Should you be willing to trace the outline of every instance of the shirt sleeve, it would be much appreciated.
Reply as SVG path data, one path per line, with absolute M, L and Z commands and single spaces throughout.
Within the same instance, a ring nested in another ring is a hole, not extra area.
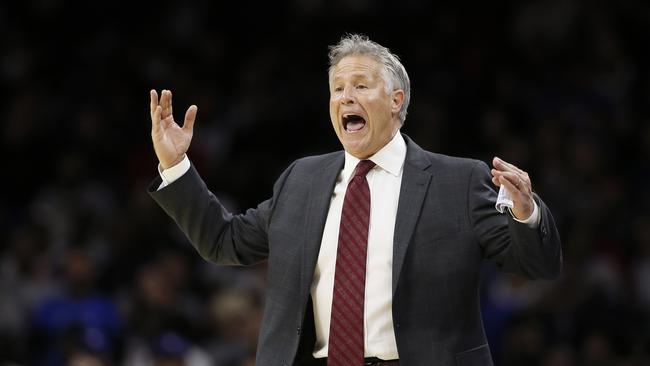
M 162 181 L 158 189 L 159 190 L 174 182 L 186 173 L 190 168 L 191 164 L 187 155 L 185 155 L 182 161 L 175 165 L 167 169 L 163 170 L 158 163 L 158 170 L 161 177 Z
M 517 219 L 510 209 L 509 210 L 510 213 L 515 221 L 528 225 L 531 229 L 537 229 L 539 226 L 540 219 L 541 217 L 539 208 L 537 203 L 533 198 L 534 207 L 533 211 L 530 216 L 526 219 L 522 220 Z

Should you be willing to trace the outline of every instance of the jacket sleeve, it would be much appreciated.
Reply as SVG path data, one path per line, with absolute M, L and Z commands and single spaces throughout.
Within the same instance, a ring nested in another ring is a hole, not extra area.
M 541 217 L 539 227 L 534 229 L 516 221 L 508 214 L 502 214 L 495 210 L 496 194 L 491 179 L 489 168 L 484 162 L 480 161 L 473 166 L 468 185 L 468 215 L 476 238 L 482 249 L 484 257 L 495 261 L 504 271 L 521 275 L 531 279 L 552 279 L 557 277 L 560 273 L 562 265 L 562 252 L 560 238 L 550 211 L 538 195 L 534 194 L 534 198 L 539 207 Z
M 220 264 L 233 264 L 250 265 L 266 259 L 268 255 L 268 228 L 275 204 L 279 196 L 287 177 L 293 168 L 293 164 L 283 172 L 274 185 L 273 196 L 253 209 L 248 209 L 244 214 L 234 215 L 226 210 L 216 196 L 210 192 L 193 165 L 181 178 L 158 191 L 161 180 L 159 176 L 149 185 L 148 192 L 151 196 L 176 223 L 204 259 Z

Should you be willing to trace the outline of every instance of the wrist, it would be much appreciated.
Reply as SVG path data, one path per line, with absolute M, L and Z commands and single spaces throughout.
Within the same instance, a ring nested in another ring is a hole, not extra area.
M 533 207 L 532 211 L 528 217 L 522 220 L 517 218 L 513 212 L 511 210 L 511 214 L 514 220 L 523 224 L 525 224 L 531 228 L 535 229 L 539 226 L 540 218 L 540 214 L 539 207 L 535 201 L 533 199 Z
M 186 154 L 182 154 L 181 156 L 169 163 L 167 162 L 159 161 L 160 166 L 162 170 L 166 170 L 173 167 L 177 165 L 185 159 Z
M 160 163 L 158 167 L 159 174 L 162 180 L 161 187 L 171 184 L 182 176 L 191 168 L 191 164 L 187 155 L 183 155 L 183 159 L 178 163 L 172 166 L 165 170 Z

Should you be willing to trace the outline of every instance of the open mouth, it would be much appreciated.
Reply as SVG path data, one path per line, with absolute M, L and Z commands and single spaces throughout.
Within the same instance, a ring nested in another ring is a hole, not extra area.
M 342 117 L 343 126 L 346 132 L 357 132 L 361 130 L 367 124 L 364 118 L 358 115 L 354 114 L 347 114 Z

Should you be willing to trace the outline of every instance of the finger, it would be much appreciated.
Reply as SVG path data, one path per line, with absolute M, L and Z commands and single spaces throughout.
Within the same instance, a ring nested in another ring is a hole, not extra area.
M 184 130 L 191 132 L 193 131 L 193 128 L 196 117 L 198 111 L 198 107 L 195 105 L 191 105 L 186 112 L 183 127 Z
M 511 191 L 511 193 L 522 192 L 526 191 L 523 181 L 521 179 L 517 174 L 509 172 L 505 172 L 503 173 L 498 175 L 499 182 L 507 181 L 513 188 L 514 190 Z
M 173 115 L 172 106 L 172 94 L 171 90 L 168 90 L 168 115 Z
M 170 95 L 168 90 L 162 90 L 160 100 L 160 105 L 162 108 L 162 113 L 161 117 L 164 119 L 165 118 L 169 115 L 168 111 L 170 102 Z
M 519 174 L 523 176 L 524 173 L 525 172 L 513 164 L 510 163 L 502 160 L 503 159 L 499 159 L 503 162 L 514 171 L 519 173 Z
M 155 89 L 152 89 L 150 92 L 150 114 L 153 121 L 153 118 L 156 107 L 158 106 L 158 95 Z
M 493 164 L 497 169 L 502 170 L 515 171 L 513 172 L 524 173 L 519 168 L 514 165 L 503 160 L 497 157 L 494 157 L 493 162 Z
M 159 105 L 163 108 L 165 108 L 166 101 L 167 95 L 166 91 L 164 88 L 161 92 L 160 96 Z
M 164 119 L 170 116 L 172 116 L 172 94 L 170 90 L 163 90 L 161 98 L 161 105 L 163 109 L 162 119 L 163 118 Z
M 514 195 L 516 194 L 520 194 L 520 192 L 514 184 L 504 176 L 500 176 L 498 179 L 501 186 L 504 186 L 510 193 Z
M 510 164 L 503 160 L 497 157 L 493 157 L 493 164 L 496 169 L 504 171 L 513 171 L 511 164 Z
M 520 191 L 525 194 L 532 194 L 532 184 L 530 180 L 529 176 L 526 172 L 520 173 L 506 172 L 493 169 L 492 168 L 492 175 L 496 177 L 503 175 L 505 175 L 510 182 L 514 184 L 518 189 Z
M 161 128 L 161 119 L 162 107 L 158 105 L 158 106 L 155 107 L 152 118 L 152 133 L 159 133 Z
M 507 175 L 510 179 L 511 177 L 511 181 L 516 182 L 523 180 L 522 177 L 519 173 L 511 171 L 505 170 L 492 169 L 491 172 L 493 176 L 498 178 L 498 176 L 503 175 Z

